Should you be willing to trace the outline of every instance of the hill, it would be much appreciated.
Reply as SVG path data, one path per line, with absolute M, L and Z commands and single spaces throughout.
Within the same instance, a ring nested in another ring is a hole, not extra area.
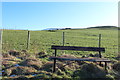
M 118 29 L 120 27 L 114 26 L 95 26 L 97 27 L 93 27 L 83 28 L 52 28 L 42 29 L 45 30 L 66 30 L 70 29 L 73 30 L 86 29 Z
M 118 27 L 114 26 L 97 26 L 95 27 L 89 27 L 86 29 L 91 29 L 95 28 L 102 29 L 118 29 Z

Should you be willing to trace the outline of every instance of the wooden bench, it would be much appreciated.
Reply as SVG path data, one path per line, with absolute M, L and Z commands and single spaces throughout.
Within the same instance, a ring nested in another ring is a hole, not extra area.
M 107 70 L 107 62 L 110 62 L 110 60 L 103 58 L 102 59 L 101 52 L 105 52 L 105 48 L 97 47 L 86 47 L 72 46 L 60 46 L 52 45 L 51 48 L 52 49 L 56 50 L 55 51 L 55 55 L 50 57 L 50 59 L 53 59 L 54 61 L 53 68 L 53 72 L 55 72 L 56 62 L 56 60 L 63 60 L 76 61 L 88 61 L 95 62 L 99 62 L 102 63 L 100 62 L 105 62 L 105 70 Z M 68 50 L 81 51 L 95 51 L 99 52 L 99 58 L 69 58 L 61 57 L 57 57 L 57 50 Z

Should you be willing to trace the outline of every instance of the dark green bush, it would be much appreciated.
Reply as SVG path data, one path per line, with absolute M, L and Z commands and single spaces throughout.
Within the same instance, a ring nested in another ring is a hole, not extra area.
M 88 63 L 90 64 L 83 64 L 81 67 L 81 69 L 75 71 L 73 75 L 73 77 L 80 78 L 106 78 L 106 73 L 103 69 L 92 63 Z
M 114 63 L 112 67 L 114 72 L 115 78 L 117 80 L 119 80 L 120 78 L 120 61 L 116 62 L 115 65 Z

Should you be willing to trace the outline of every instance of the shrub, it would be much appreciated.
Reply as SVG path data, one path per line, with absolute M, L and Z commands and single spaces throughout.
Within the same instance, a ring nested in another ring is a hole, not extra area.
M 99 67 L 96 65 L 92 63 L 88 63 L 90 64 L 83 64 L 80 70 L 75 71 L 73 75 L 73 77 L 86 78 L 106 78 L 106 74 L 104 70 L 100 67 Z
M 115 63 L 115 65 L 114 63 L 112 67 L 114 71 L 118 72 L 119 74 L 120 72 L 120 61 L 118 62 Z
M 50 32 L 56 32 L 56 30 L 47 30 Z
M 20 54 L 21 53 L 15 50 L 10 50 L 9 53 L 10 55 L 15 56 L 19 56 Z
M 112 67 L 114 72 L 115 78 L 117 80 L 119 80 L 120 76 L 120 61 L 116 62 L 115 65 L 114 63 Z
M 44 51 L 42 51 L 36 54 L 36 56 L 40 58 L 44 58 L 47 57 L 47 53 Z

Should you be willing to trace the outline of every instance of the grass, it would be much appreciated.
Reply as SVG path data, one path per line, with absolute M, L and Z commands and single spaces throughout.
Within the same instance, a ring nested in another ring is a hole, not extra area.
M 92 47 L 98 47 L 98 42 L 99 34 L 103 35 L 102 36 L 101 45 L 101 47 L 105 47 L 106 51 L 103 55 L 105 57 L 110 57 L 108 58 L 116 57 L 118 54 L 118 30 L 116 29 L 105 29 L 93 28 L 91 29 L 82 29 L 64 30 L 57 30 L 53 32 L 47 31 L 30 31 L 30 42 L 29 49 L 27 51 L 31 53 L 37 53 L 43 51 L 47 52 L 49 54 L 47 55 L 52 55 L 53 51 L 53 50 L 49 49 L 51 48 L 51 45 L 63 45 L 62 38 L 62 33 L 65 32 L 65 46 L 75 46 Z M 16 51 L 26 50 L 27 46 L 27 31 L 25 30 L 3 30 L 3 42 L 2 40 L 3 48 L 3 52 L 8 52 L 10 50 L 18 50 Z M 73 51 L 64 51 L 64 53 L 78 55 L 88 55 L 86 54 L 91 53 L 93 52 L 89 52 Z M 59 55 L 63 53 L 63 51 L 59 51 L 58 54 Z
M 3 80 L 4 78 L 7 80 L 12 79 L 16 79 L 16 80 L 21 78 L 29 79 L 52 78 L 70 78 L 74 77 L 77 78 L 81 78 L 81 79 L 85 77 L 91 78 L 98 77 L 106 78 L 106 77 L 114 78 L 120 77 L 114 74 L 117 74 L 112 72 L 114 71 L 108 67 L 108 74 L 104 74 L 104 67 L 100 67 L 97 63 L 93 63 L 96 65 L 91 65 L 91 62 L 76 62 L 72 63 L 71 61 L 65 61 L 57 62 L 57 66 L 56 69 L 58 70 L 53 75 L 52 70 L 53 63 L 50 59 L 49 61 L 49 56 L 53 55 L 54 51 L 55 50 L 51 50 L 51 45 L 63 45 L 62 33 L 65 32 L 65 46 L 73 46 L 92 47 L 98 47 L 99 34 L 102 34 L 101 47 L 105 47 L 106 51 L 106 52 L 101 54 L 104 56 L 114 60 L 113 56 L 114 57 L 116 57 L 118 54 L 118 30 L 114 28 L 109 28 L 105 29 L 99 28 L 92 28 L 88 29 L 80 29 L 64 30 L 44 31 L 30 31 L 30 40 L 29 49 L 27 49 L 27 31 L 25 30 L 3 30 L 3 34 L 2 39 L 3 37 L 2 46 L 2 50 L 4 54 L 3 55 L 3 65 L 2 67 L 4 71 L 3 74 Z M 83 51 L 61 51 L 59 50 L 57 55 L 62 56 L 75 57 L 79 57 L 84 55 L 88 56 L 87 55 L 91 53 L 95 54 L 97 52 L 93 52 L 87 51 L 89 52 Z M 109 67 L 113 65 L 114 64 L 110 63 Z M 47 56 L 43 58 L 42 56 L 45 56 L 46 54 Z M 6 66 L 6 62 L 11 64 L 7 64 Z M 67 65 L 65 67 L 65 64 L 69 64 Z

